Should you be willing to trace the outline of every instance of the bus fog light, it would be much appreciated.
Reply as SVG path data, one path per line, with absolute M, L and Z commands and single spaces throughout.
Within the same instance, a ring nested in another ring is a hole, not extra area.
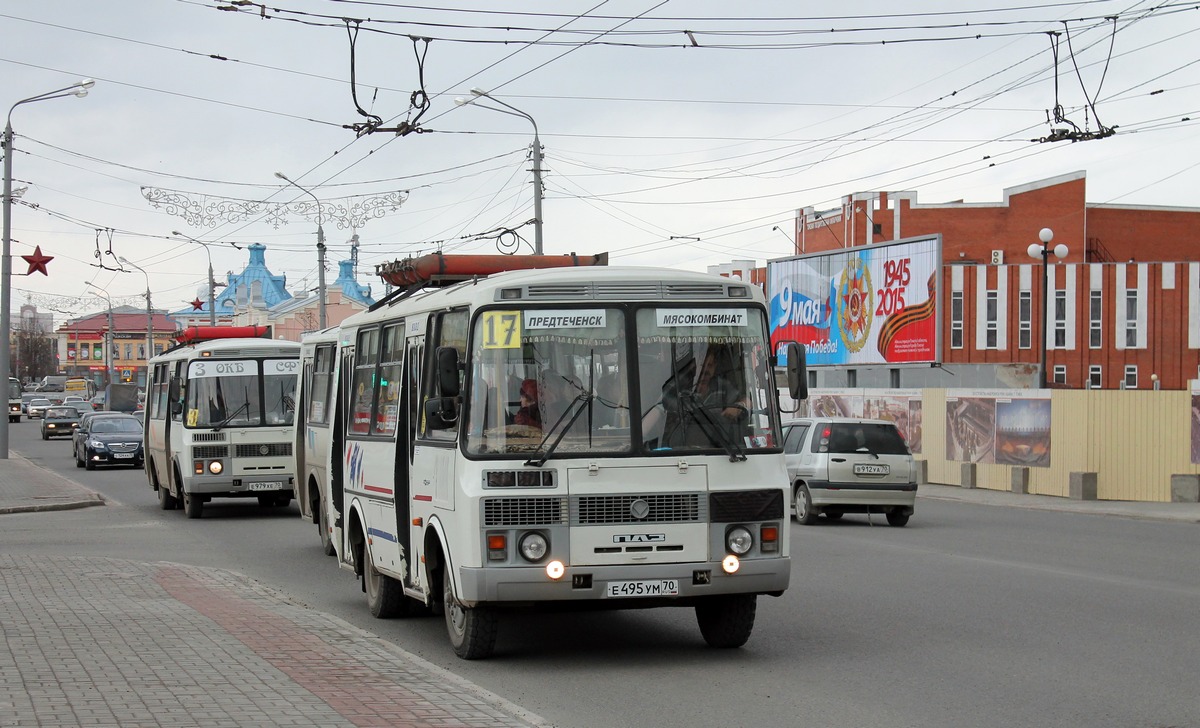
M 549 578 L 553 580 L 558 580 L 565 574 L 565 567 L 562 562 L 555 560 L 548 563 L 546 567 L 546 573 Z
M 739 556 L 747 554 L 753 546 L 754 542 L 753 536 L 749 530 L 742 526 L 737 526 L 729 530 L 726 535 L 727 546 L 730 551 Z
M 220 474 L 223 470 L 223 464 L 219 461 L 211 461 L 208 465 L 208 469 L 210 473 L 215 474 Z
M 540 532 L 529 532 L 522 536 L 519 542 L 519 550 L 523 558 L 532 563 L 536 563 L 542 560 L 546 555 L 548 551 L 548 543 L 545 537 Z
M 740 562 L 737 556 L 730 554 L 725 557 L 722 562 L 722 569 L 728 574 L 732 574 L 737 572 L 740 566 Z

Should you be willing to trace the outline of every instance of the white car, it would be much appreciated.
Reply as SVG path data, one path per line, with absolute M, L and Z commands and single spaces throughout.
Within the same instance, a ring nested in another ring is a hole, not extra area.
M 46 409 L 54 405 L 49 398 L 42 397 L 31 399 L 27 407 L 27 415 L 31 418 L 37 417 L 39 418 L 43 416 Z
M 815 417 L 784 421 L 784 450 L 791 482 L 796 521 L 805 525 L 813 525 L 821 514 L 834 521 L 846 513 L 883 513 L 890 526 L 905 527 L 914 511 L 917 482 L 913 458 L 906 443 L 894 423 L 885 420 Z

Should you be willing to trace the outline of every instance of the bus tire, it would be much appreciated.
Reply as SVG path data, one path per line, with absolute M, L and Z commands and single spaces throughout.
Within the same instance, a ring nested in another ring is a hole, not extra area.
M 156 487 L 160 509 L 166 511 L 177 509 L 178 504 L 176 499 L 167 486 L 160 484 Z
M 183 490 L 183 505 L 187 519 L 198 519 L 202 516 L 203 506 L 203 500 L 199 495 L 193 494 Z
M 462 605 L 454 595 L 448 563 L 442 567 L 444 613 L 449 639 L 457 656 L 465 660 L 484 659 L 492 655 L 498 631 L 497 616 L 494 610 L 483 607 L 468 608 Z
M 748 640 L 753 629 L 756 612 L 756 595 L 727 595 L 707 597 L 695 606 L 697 619 L 702 635 L 709 646 L 719 648 L 735 648 L 743 646 Z
M 379 572 L 373 565 L 373 560 L 368 552 L 364 548 L 363 578 L 370 612 L 376 618 L 385 619 L 403 615 L 405 604 L 407 600 L 400 583 L 394 579 Z
M 329 530 L 328 518 L 323 502 L 316 507 L 318 525 L 320 532 L 320 536 L 323 552 L 326 556 L 334 556 L 336 553 Z

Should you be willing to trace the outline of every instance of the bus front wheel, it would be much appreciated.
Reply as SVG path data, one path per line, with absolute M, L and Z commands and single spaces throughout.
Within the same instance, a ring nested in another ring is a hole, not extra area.
M 743 646 L 748 640 L 753 629 L 756 613 L 756 595 L 728 595 L 708 597 L 695 606 L 697 619 L 702 635 L 709 646 L 720 648 L 735 648 Z
M 455 597 L 448 564 L 443 567 L 443 587 L 444 615 L 451 644 L 458 657 L 469 660 L 487 658 L 492 654 L 497 636 L 497 615 L 492 609 L 481 607 L 468 608 L 462 605 Z
M 200 495 L 192 494 L 183 489 L 183 505 L 187 519 L 197 519 L 201 517 L 203 509 L 203 499 Z

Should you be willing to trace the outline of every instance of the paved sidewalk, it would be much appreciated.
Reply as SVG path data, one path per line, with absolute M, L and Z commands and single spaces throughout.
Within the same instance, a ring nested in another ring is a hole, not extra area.
M 15 455 L 0 464 L 0 515 L 0 542 L 0 727 L 113 727 L 374 726 L 538 727 L 550 724 L 504 699 L 340 619 L 293 601 L 286 595 L 235 572 L 163 562 L 148 563 L 88 556 L 38 557 L 35 564 L 3 550 L 4 520 L 23 512 L 104 504 L 97 494 Z

